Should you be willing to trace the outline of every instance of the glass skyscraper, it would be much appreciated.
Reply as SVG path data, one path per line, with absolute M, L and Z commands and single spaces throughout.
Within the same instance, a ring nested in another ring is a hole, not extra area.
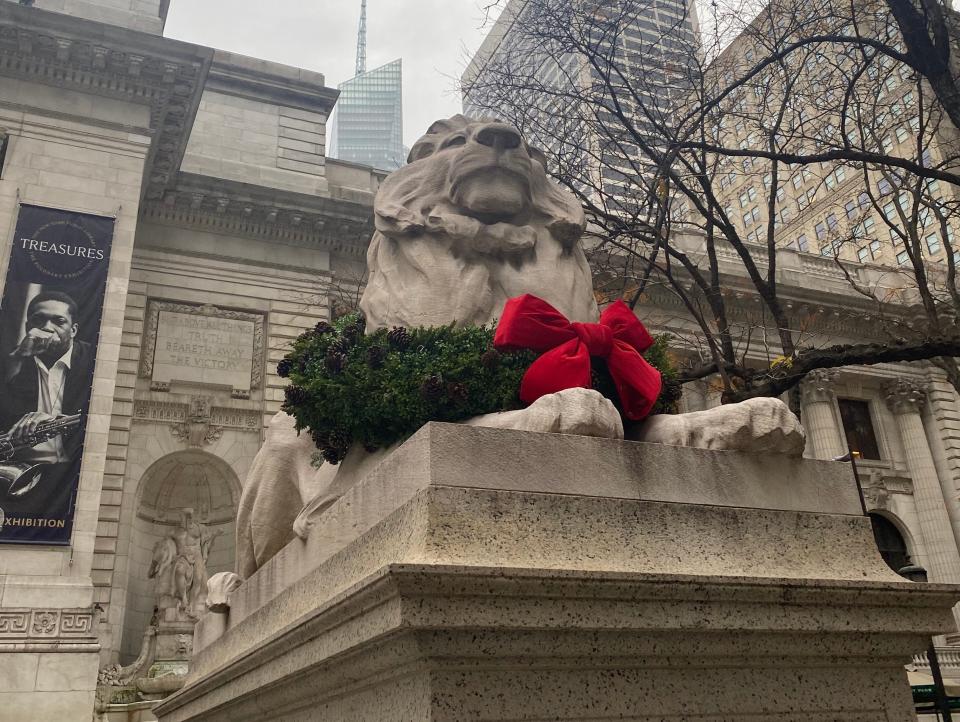
M 402 60 L 398 59 L 387 64 L 359 75 L 338 85 L 341 92 L 332 120 L 329 155 L 338 159 L 367 165 L 384 170 L 395 170 L 405 163 L 402 129 Z

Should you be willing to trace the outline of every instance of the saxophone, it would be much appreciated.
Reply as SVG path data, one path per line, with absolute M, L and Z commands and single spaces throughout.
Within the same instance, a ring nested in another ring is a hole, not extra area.
M 16 440 L 12 439 L 9 433 L 0 434 L 0 494 L 15 497 L 23 497 L 39 483 L 46 463 L 11 461 L 12 457 L 21 450 L 33 447 L 51 439 L 74 431 L 81 424 L 81 414 L 62 416 L 40 424 L 30 436 Z

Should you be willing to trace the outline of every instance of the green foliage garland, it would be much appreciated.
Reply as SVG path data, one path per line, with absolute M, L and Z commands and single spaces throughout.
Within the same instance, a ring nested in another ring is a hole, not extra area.
M 325 461 L 339 463 L 353 443 L 361 443 L 369 452 L 404 440 L 429 421 L 460 421 L 477 415 L 522 408 L 518 390 L 525 371 L 540 354 L 530 351 L 501 353 L 493 349 L 494 326 L 459 328 L 447 327 L 381 329 L 365 336 L 362 315 L 348 315 L 331 324 L 322 322 L 296 340 L 292 352 L 278 364 L 278 374 L 291 380 L 285 391 L 284 410 L 295 417 L 298 429 L 308 429 Z M 680 394 L 674 367 L 670 360 L 666 337 L 660 337 L 644 357 L 662 372 L 665 387 L 654 413 L 673 413 Z M 613 384 L 603 362 L 594 358 L 594 388 L 618 404 Z

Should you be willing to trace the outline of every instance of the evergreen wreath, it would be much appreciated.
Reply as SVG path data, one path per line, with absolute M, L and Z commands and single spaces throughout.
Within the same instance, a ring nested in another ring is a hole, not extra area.
M 277 373 L 291 382 L 285 389 L 284 411 L 295 417 L 298 431 L 308 429 L 324 461 L 338 464 L 355 442 L 372 452 L 406 439 L 429 421 L 455 422 L 479 415 L 522 408 L 519 393 L 521 378 L 539 353 L 527 350 L 502 353 L 493 348 L 495 324 L 463 328 L 443 327 L 380 329 L 366 336 L 364 316 L 352 313 L 331 324 L 323 321 L 295 341 L 291 353 L 278 363 Z M 668 336 L 660 336 L 643 357 L 661 372 L 664 387 L 653 413 L 674 413 L 681 393 L 676 371 L 668 353 Z M 593 387 L 620 407 L 612 380 L 602 360 L 593 357 Z

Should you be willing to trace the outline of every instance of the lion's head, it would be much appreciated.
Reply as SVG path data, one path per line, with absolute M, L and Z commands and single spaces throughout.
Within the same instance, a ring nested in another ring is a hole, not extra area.
M 589 269 L 578 242 L 585 228 L 583 209 L 572 194 L 547 178 L 545 155 L 528 145 L 514 127 L 495 121 L 470 119 L 460 115 L 434 123 L 412 149 L 407 165 L 386 178 L 375 201 L 376 231 L 368 253 L 370 280 L 361 302 L 369 327 L 486 323 L 497 316 L 508 298 L 528 292 L 544 297 L 573 320 L 594 321 L 597 315 Z

